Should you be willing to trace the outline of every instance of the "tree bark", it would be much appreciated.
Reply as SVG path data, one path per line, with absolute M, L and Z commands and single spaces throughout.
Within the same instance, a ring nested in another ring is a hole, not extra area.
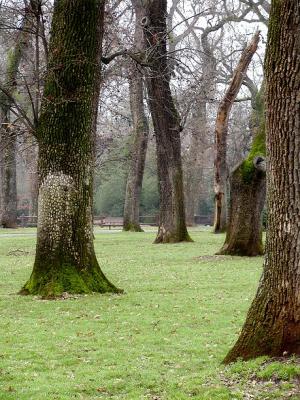
M 299 97 L 300 87 L 300 17 L 299 4 L 293 0 L 284 0 L 280 1 L 272 1 L 265 65 L 266 89 L 267 135 L 268 162 L 267 167 L 268 227 L 264 269 L 256 296 L 251 306 L 238 341 L 225 359 L 226 363 L 234 361 L 238 358 L 247 359 L 262 355 L 277 356 L 300 354 L 300 269 L 299 265 L 300 255 L 299 237 L 300 217 L 299 211 L 300 201 L 299 171 L 300 167 L 299 149 L 300 127 L 299 123 L 300 107 Z
M 247 158 L 235 168 L 230 177 L 230 205 L 228 223 L 225 242 L 222 248 L 217 254 L 247 256 L 253 256 L 262 255 L 264 250 L 262 240 L 262 213 L 265 201 L 266 182 L 265 169 L 265 121 L 264 108 L 263 104 L 264 100 L 262 93 L 258 93 L 256 97 L 255 108 L 252 119 L 254 123 L 252 125 L 255 133 L 251 149 Z
M 22 294 L 39 294 L 45 297 L 55 297 L 63 293 L 118 292 L 117 288 L 107 280 L 100 268 L 96 258 L 93 243 L 92 209 L 93 183 L 93 162 L 94 134 L 99 92 L 101 48 L 103 31 L 104 0 L 58 0 L 55 2 L 49 53 L 49 61 L 39 122 L 37 132 L 37 138 L 39 146 L 39 157 L 38 161 L 39 173 L 38 230 L 35 262 L 31 276 L 21 291 Z
M 10 125 L 8 119 L 3 119 L 2 126 L 0 130 L 1 132 L 0 138 L 1 142 L 0 170 L 1 178 L 0 177 L 1 185 L 1 197 L 0 201 L 1 207 L 1 213 L 0 217 L 2 228 L 17 228 L 17 192 L 16 169 L 16 138 L 14 132 L 9 126 Z
M 149 98 L 149 102 L 153 123 L 156 140 L 160 203 L 159 220 L 159 228 L 155 243 L 171 243 L 185 241 L 191 241 L 186 228 L 183 186 L 182 161 L 181 158 L 180 119 L 173 100 L 170 87 L 170 75 L 167 60 L 167 52 L 166 41 L 167 33 L 166 24 L 167 4 L 167 0 L 159 0 L 157 1 L 147 2 L 147 6 L 145 6 L 145 15 L 142 20 L 147 46 L 146 53 L 151 64 L 147 80 L 147 86 Z
M 38 210 L 38 168 L 37 164 L 38 152 L 37 144 L 33 141 L 31 140 L 29 152 L 28 156 L 32 157 L 28 163 L 29 182 L 30 186 L 29 191 L 30 189 L 30 203 L 29 214 L 33 216 L 37 216 Z
M 186 221 L 188 226 L 194 226 L 194 216 L 198 208 L 201 189 L 201 184 L 203 176 L 203 169 L 202 165 L 203 161 L 203 155 L 205 148 L 204 144 L 207 131 L 206 99 L 201 98 L 197 103 L 197 109 L 195 112 L 195 128 L 192 132 L 190 147 L 186 164 L 185 183 L 185 194 L 186 216 Z
M 139 218 L 139 212 L 140 200 L 144 170 L 146 156 L 148 136 L 149 131 L 147 118 L 144 111 L 143 96 L 143 77 L 137 69 L 135 69 L 134 74 L 131 78 L 129 84 L 131 111 L 133 122 L 133 128 L 134 142 L 132 147 L 130 167 L 127 179 L 125 200 L 124 209 L 124 214 L 123 231 L 129 231 L 139 232 L 143 231 L 140 225 Z
M 144 108 L 143 74 L 139 67 L 132 62 L 130 78 L 129 80 L 130 105 L 133 124 L 133 136 L 134 140 L 131 153 L 131 159 L 129 171 L 127 179 L 125 199 L 124 210 L 124 215 L 123 230 L 128 231 L 141 232 L 142 230 L 140 225 L 139 216 L 140 198 L 141 194 L 148 139 L 149 130 L 148 123 Z M 134 46 L 136 51 L 143 51 L 145 46 L 142 27 L 140 22 L 143 16 L 143 9 L 139 1 L 133 1 L 136 16 Z
M 244 50 L 237 66 L 235 70 L 230 84 L 219 106 L 216 119 L 215 130 L 215 154 L 214 167 L 215 171 L 214 180 L 215 204 L 214 231 L 216 234 L 226 230 L 227 217 L 226 213 L 227 205 L 227 180 L 228 176 L 227 167 L 227 137 L 229 116 L 234 101 L 239 91 L 248 67 L 255 52 L 256 51 L 259 39 L 259 31 L 253 37 L 250 43 Z
M 15 228 L 17 225 L 17 196 L 16 173 L 16 133 L 12 127 L 10 116 L 10 110 L 13 105 L 13 95 L 17 85 L 17 77 L 20 63 L 29 44 L 30 36 L 28 31 L 32 25 L 32 16 L 31 9 L 27 6 L 20 30 L 17 37 L 15 45 L 10 51 L 8 55 L 7 61 L 5 82 L 3 86 L 5 91 L 0 91 L 0 179 L 1 183 L 0 198 L 0 225 L 6 228 Z

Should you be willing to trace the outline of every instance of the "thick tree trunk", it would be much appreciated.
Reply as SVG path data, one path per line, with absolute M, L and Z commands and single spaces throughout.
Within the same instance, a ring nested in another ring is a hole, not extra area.
M 256 99 L 256 108 L 253 115 L 254 140 L 248 157 L 238 166 L 233 171 L 230 178 L 230 205 L 228 223 L 225 242 L 218 254 L 248 256 L 255 256 L 263 254 L 262 232 L 262 213 L 265 201 L 266 180 L 265 173 L 265 122 L 264 107 L 263 105 L 264 99 L 260 92 Z
M 227 215 L 227 180 L 228 176 L 227 169 L 227 137 L 229 116 L 234 101 L 239 91 L 248 67 L 255 52 L 256 51 L 259 39 L 259 31 L 254 36 L 249 44 L 242 53 L 240 60 L 235 70 L 230 84 L 218 109 L 215 128 L 215 158 L 214 162 L 215 172 L 214 180 L 215 202 L 214 233 L 222 232 L 226 230 Z
M 16 174 L 16 136 L 11 127 L 10 114 L 10 109 L 13 104 L 13 96 L 17 83 L 17 77 L 20 63 L 28 46 L 30 38 L 28 30 L 32 25 L 32 10 L 27 7 L 18 36 L 17 36 L 15 45 L 10 51 L 7 61 L 5 82 L 1 91 L 0 89 L 0 179 L 1 183 L 0 198 L 0 225 L 6 228 L 15 228 L 17 225 L 17 197 Z
M 22 294 L 39 294 L 46 297 L 54 297 L 64 293 L 115 292 L 119 291 L 106 278 L 100 269 L 95 255 L 93 243 L 92 209 L 93 179 L 93 156 L 95 117 L 98 103 L 101 49 L 103 30 L 104 1 L 94 0 L 58 0 L 55 4 L 52 25 L 52 33 L 49 54 L 49 62 L 37 135 L 39 146 L 39 185 L 38 230 L 36 253 L 33 271 L 29 280 L 22 289 Z
M 300 127 L 299 123 L 300 107 L 299 97 L 300 85 L 300 22 L 299 5 L 293 0 L 283 0 L 281 1 L 272 1 L 266 59 L 265 64 L 266 88 L 267 134 L 268 161 L 267 166 L 268 229 L 264 269 L 256 296 L 251 306 L 241 333 L 237 342 L 224 361 L 228 363 L 240 358 L 247 359 L 262 355 L 277 356 L 300 354 L 300 252 L 299 239 L 300 217 L 299 211 L 300 201 L 299 171 L 300 167 L 299 149 Z
M 183 187 L 182 163 L 181 158 L 180 119 L 173 100 L 170 88 L 170 78 L 167 60 L 167 52 L 166 43 L 167 31 L 166 26 L 167 0 L 159 0 L 154 2 L 149 2 L 146 8 L 145 16 L 142 21 L 147 44 L 147 52 L 151 64 L 147 84 L 150 107 L 156 139 L 160 202 L 159 221 L 159 228 L 155 243 L 171 243 L 191 240 L 188 234 L 186 226 Z
M 263 164 L 265 162 L 263 157 L 254 159 L 253 166 L 254 170 L 250 181 L 246 180 L 243 174 L 243 166 L 239 165 L 232 173 L 230 179 L 230 203 L 229 216 L 225 242 L 222 248 L 217 254 L 247 256 L 255 256 L 263 254 L 262 232 L 262 225 L 261 216 L 265 201 L 265 172 Z
M 145 113 L 144 106 L 143 75 L 139 67 L 133 64 L 131 69 L 131 73 L 129 81 L 130 105 L 133 124 L 133 137 L 134 141 L 132 146 L 130 167 L 127 179 L 125 199 L 124 210 L 124 215 L 123 230 L 139 232 L 143 231 L 140 225 L 139 216 L 140 198 L 141 194 L 146 154 L 149 130 L 148 123 Z M 144 38 L 142 27 L 140 22 L 143 16 L 143 9 L 139 1 L 135 1 L 134 4 L 136 19 L 135 35 L 134 46 L 136 51 L 143 51 L 145 47 Z

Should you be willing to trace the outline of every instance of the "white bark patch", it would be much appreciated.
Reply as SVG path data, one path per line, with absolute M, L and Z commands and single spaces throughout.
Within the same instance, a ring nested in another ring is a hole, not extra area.
M 50 243 L 53 250 L 57 248 L 59 244 L 63 244 L 68 247 L 68 251 L 72 250 L 72 221 L 76 207 L 76 189 L 73 180 L 73 178 L 61 172 L 57 173 L 49 173 L 40 186 L 39 193 L 39 205 L 38 209 L 39 233 L 48 236 L 48 243 Z

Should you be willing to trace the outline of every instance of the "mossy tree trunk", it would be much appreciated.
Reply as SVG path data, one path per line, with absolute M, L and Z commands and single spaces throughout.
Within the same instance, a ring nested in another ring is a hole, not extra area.
M 300 222 L 300 198 L 299 173 L 300 165 L 299 150 L 300 128 L 299 122 L 300 108 L 299 96 L 300 88 L 300 23 L 299 4 L 293 0 L 272 1 L 269 28 L 265 66 L 266 92 L 267 138 L 267 150 L 268 155 L 267 174 L 268 225 L 265 262 L 264 269 L 256 296 L 251 306 L 241 333 L 238 340 L 233 348 L 225 358 L 226 363 L 234 361 L 240 358 L 247 359 L 263 355 L 278 356 L 295 354 L 300 355 L 300 268 L 299 264 L 300 256 L 299 236 Z
M 142 230 L 140 225 L 139 216 L 140 201 L 148 139 L 149 129 L 144 107 L 144 90 L 143 75 L 141 67 L 132 62 L 131 65 L 129 81 L 130 106 L 133 125 L 133 143 L 131 153 L 131 159 L 127 179 L 125 199 L 124 210 L 124 215 L 123 230 L 128 231 L 141 232 Z M 143 51 L 145 47 L 143 32 L 140 22 L 143 16 L 143 8 L 139 1 L 133 1 L 136 19 L 134 45 L 136 51 Z
M 26 6 L 24 17 L 14 45 L 10 50 L 8 54 L 7 60 L 5 81 L 0 94 L 0 179 L 1 183 L 0 198 L 0 203 L 1 207 L 0 214 L 0 225 L 6 228 L 15 228 L 17 225 L 17 193 L 16 170 L 16 153 L 17 143 L 16 141 L 17 133 L 13 126 L 11 118 L 10 111 L 14 101 L 13 96 L 16 89 L 19 67 L 30 40 L 30 35 L 27 31 L 32 27 L 33 19 L 32 10 Z
M 255 256 L 263 254 L 262 232 L 262 213 L 265 202 L 266 182 L 266 176 L 265 171 L 266 167 L 265 158 L 265 119 L 263 102 L 265 100 L 260 92 L 257 95 L 255 110 L 253 114 L 253 121 L 254 137 L 251 149 L 247 158 L 235 168 L 230 177 L 230 205 L 226 236 L 225 242 L 218 254 L 248 256 Z
M 166 22 L 167 6 L 167 0 L 160 0 L 156 1 L 146 2 L 145 11 L 145 15 L 142 20 L 147 46 L 146 53 L 149 57 L 150 66 L 147 81 L 147 85 L 150 107 L 156 140 L 160 203 L 159 220 L 159 228 L 155 243 L 171 243 L 191 240 L 188 234 L 186 226 L 184 201 L 182 163 L 181 156 L 181 141 L 180 136 L 181 128 L 179 115 L 175 106 L 170 87 L 170 75 L 167 60 L 167 48 L 166 44 L 167 34 Z
M 214 224 L 214 232 L 219 233 L 226 230 L 227 216 L 227 180 L 228 176 L 227 167 L 227 141 L 228 123 L 231 109 L 234 101 L 240 89 L 247 70 L 253 56 L 257 48 L 259 37 L 259 31 L 253 37 L 250 43 L 243 51 L 238 64 L 234 71 L 232 79 L 228 88 L 219 106 L 216 119 L 215 128 L 215 149 L 214 172 L 215 211 Z
M 22 294 L 39 294 L 45 297 L 54 297 L 64 293 L 117 292 L 116 287 L 107 280 L 100 268 L 96 258 L 93 243 L 92 209 L 93 179 L 93 160 L 94 132 L 99 93 L 101 48 L 103 31 L 104 0 L 56 0 L 54 8 L 49 53 L 49 62 L 37 134 L 39 149 L 38 167 L 39 171 L 38 227 L 35 261 L 31 277 L 22 289 Z

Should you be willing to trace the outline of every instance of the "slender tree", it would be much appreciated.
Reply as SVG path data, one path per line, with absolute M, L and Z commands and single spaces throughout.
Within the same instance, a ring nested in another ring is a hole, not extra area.
M 37 138 L 39 146 L 39 183 L 38 230 L 35 262 L 31 276 L 20 293 L 25 294 L 38 294 L 48 297 L 60 295 L 64 292 L 76 293 L 103 292 L 117 292 L 116 287 L 109 282 L 103 274 L 96 259 L 93 243 L 92 210 L 93 184 L 93 151 L 100 82 L 100 65 L 103 29 L 104 0 L 55 0 L 49 51 L 49 61 L 39 122 L 37 132 Z
M 201 184 L 204 176 L 203 165 L 204 154 L 208 146 L 207 141 L 209 132 L 208 123 L 207 109 L 215 94 L 215 87 L 217 71 L 217 62 L 213 50 L 215 43 L 209 40 L 209 34 L 219 29 L 218 24 L 214 27 L 209 25 L 199 36 L 194 29 L 192 32 L 195 42 L 196 49 L 198 50 L 202 67 L 202 75 L 195 94 L 197 100 L 193 114 L 196 129 L 192 134 L 190 147 L 186 171 L 185 185 L 186 197 L 186 215 L 188 225 L 193 225 L 195 212 L 197 211 L 201 190 Z
M 195 111 L 193 118 L 193 125 L 190 142 L 185 164 L 185 195 L 186 221 L 188 226 L 193 226 L 195 222 L 194 217 L 197 212 L 201 189 L 201 185 L 203 178 L 203 158 L 206 148 L 204 144 L 206 139 L 207 131 L 207 121 L 206 100 L 201 101 L 199 100 L 196 105 L 197 109 Z
M 16 170 L 16 150 L 17 144 L 16 140 L 17 134 L 16 129 L 13 128 L 11 109 L 14 105 L 14 98 L 13 96 L 17 86 L 17 79 L 20 65 L 30 41 L 30 31 L 33 21 L 31 9 L 29 5 L 25 10 L 21 25 L 16 37 L 16 41 L 8 53 L 6 71 L 5 82 L 0 88 L 0 178 L 1 182 L 0 199 L 1 210 L 0 211 L 0 224 L 6 228 L 15 228 L 17 225 L 17 193 Z
M 227 220 L 226 204 L 227 200 L 227 180 L 228 176 L 227 165 L 227 137 L 229 116 L 234 101 L 240 89 L 248 67 L 255 52 L 256 51 L 259 39 L 259 31 L 253 37 L 250 43 L 243 51 L 238 64 L 235 70 L 230 84 L 219 106 L 216 119 L 215 130 L 215 158 L 214 162 L 215 172 L 214 180 L 215 202 L 214 232 L 219 233 L 225 231 Z
M 133 127 L 133 143 L 131 153 L 131 160 L 127 179 L 125 199 L 124 210 L 124 215 L 123 230 L 128 231 L 142 231 L 140 224 L 139 217 L 140 198 L 142 186 L 147 147 L 149 129 L 144 107 L 144 92 L 143 73 L 141 67 L 137 65 L 135 61 L 131 61 L 131 66 L 129 80 L 130 105 Z M 139 52 L 143 51 L 145 47 L 143 30 L 140 22 L 143 16 L 143 8 L 140 1 L 132 0 L 136 16 L 134 42 L 134 51 Z
M 144 16 L 141 21 L 144 27 L 144 32 L 146 40 L 146 55 L 150 66 L 147 81 L 147 85 L 150 107 L 156 139 L 159 188 L 160 199 L 159 226 L 158 232 L 155 243 L 168 243 L 186 241 L 190 241 L 186 226 L 183 188 L 182 163 L 181 159 L 180 118 L 175 106 L 170 87 L 170 71 L 167 58 L 167 37 L 168 35 L 166 26 L 167 4 L 167 0 L 158 0 L 156 1 L 145 1 Z
M 218 254 L 248 256 L 255 256 L 263 254 L 262 230 L 262 213 L 265 202 L 266 183 L 265 140 L 265 129 L 264 98 L 263 93 L 259 92 L 256 97 L 255 106 L 251 123 L 254 134 L 253 141 L 249 155 L 237 166 L 234 169 L 230 176 L 230 204 L 228 221 L 225 242 Z
M 267 129 L 267 152 L 268 156 L 267 171 L 268 227 L 264 269 L 256 296 L 251 306 L 237 343 L 225 358 L 226 363 L 234 361 L 238 358 L 248 359 L 262 355 L 277 356 L 296 354 L 300 355 L 300 305 L 299 296 L 300 292 L 299 267 L 300 252 L 299 237 L 300 215 L 299 216 L 300 200 L 299 173 L 300 165 L 299 149 L 300 131 L 299 119 L 300 111 L 299 93 L 300 89 L 300 13 L 299 2 L 292 0 L 272 0 L 265 65 Z

